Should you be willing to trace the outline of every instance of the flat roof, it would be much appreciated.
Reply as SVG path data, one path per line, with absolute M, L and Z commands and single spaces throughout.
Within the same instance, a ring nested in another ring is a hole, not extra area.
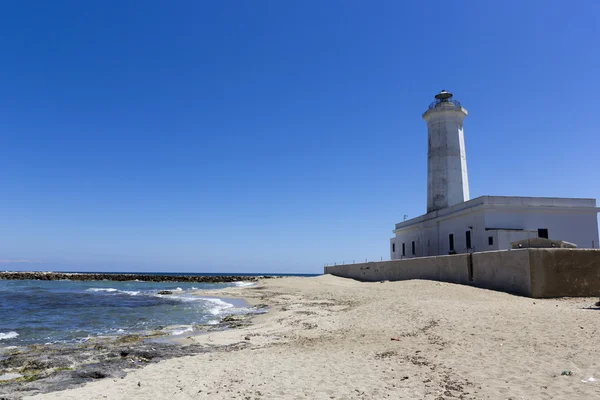
M 481 196 L 474 199 L 416 217 L 396 224 L 395 229 L 401 229 L 419 223 L 458 212 L 467 209 L 487 205 L 487 206 L 508 207 L 545 207 L 568 208 L 591 208 L 596 209 L 596 199 L 590 198 L 566 198 L 544 197 L 496 196 Z

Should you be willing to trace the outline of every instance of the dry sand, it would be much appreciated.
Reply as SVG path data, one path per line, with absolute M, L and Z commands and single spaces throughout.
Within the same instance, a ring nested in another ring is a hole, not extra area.
M 596 299 L 532 299 L 464 286 L 428 281 L 365 283 L 329 276 L 314 278 L 286 278 L 263 281 L 258 286 L 209 292 L 220 296 L 243 297 L 254 303 L 267 303 L 273 307 L 268 314 L 257 318 L 251 327 L 197 336 L 189 340 L 210 344 L 247 343 L 247 347 L 237 351 L 212 353 L 164 361 L 129 373 L 125 378 L 100 380 L 79 388 L 37 396 L 36 399 L 371 399 L 600 399 L 600 310 L 591 309 Z M 560 376 L 563 370 L 572 370 L 572 376 Z M 591 377 L 598 378 L 598 382 L 581 382 Z

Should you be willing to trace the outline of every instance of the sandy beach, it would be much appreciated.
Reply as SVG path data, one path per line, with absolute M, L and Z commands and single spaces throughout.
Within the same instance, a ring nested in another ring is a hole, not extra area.
M 256 286 L 201 292 L 222 297 L 242 297 L 252 304 L 267 303 L 271 308 L 267 314 L 257 317 L 252 325 L 238 329 L 195 336 L 184 340 L 209 346 L 229 345 L 228 350 L 166 360 L 128 373 L 123 379 L 102 379 L 77 388 L 30 397 L 37 399 L 380 399 L 600 399 L 600 311 L 594 307 L 595 298 L 561 299 L 532 299 L 464 286 L 428 281 L 365 283 L 325 275 L 313 278 L 285 278 L 262 281 Z

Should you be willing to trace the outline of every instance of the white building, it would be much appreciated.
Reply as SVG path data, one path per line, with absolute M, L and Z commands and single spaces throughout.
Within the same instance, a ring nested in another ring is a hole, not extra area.
M 390 240 L 391 259 L 507 249 L 511 248 L 511 242 L 528 238 L 541 237 L 570 242 L 581 248 L 598 248 L 598 238 L 597 209 L 595 199 L 484 196 L 469 200 L 469 191 L 463 125 L 467 112 L 448 92 L 443 91 L 435 96 L 436 100 L 423 115 L 428 127 L 428 179 L 427 214 L 397 224 L 394 231 L 395 237 Z

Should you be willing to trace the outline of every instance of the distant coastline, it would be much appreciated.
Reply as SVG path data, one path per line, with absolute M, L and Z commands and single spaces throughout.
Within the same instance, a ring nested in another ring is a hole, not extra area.
M 104 280 L 117 281 L 133 281 L 158 282 L 185 282 L 208 283 L 228 283 L 242 281 L 252 282 L 264 279 L 275 278 L 282 275 L 229 275 L 225 274 L 221 275 L 207 274 L 178 274 L 144 273 L 140 274 L 134 273 L 110 273 L 56 272 L 42 272 L 30 271 L 26 272 L 12 271 L 0 272 L 0 279 L 5 280 L 44 280 L 48 281 L 61 280 L 84 281 L 100 281 Z

